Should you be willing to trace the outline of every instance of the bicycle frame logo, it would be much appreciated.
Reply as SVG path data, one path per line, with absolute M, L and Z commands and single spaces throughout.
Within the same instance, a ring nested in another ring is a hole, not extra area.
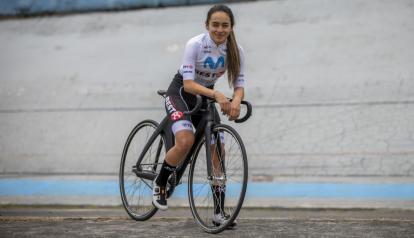
M 171 101 L 169 96 L 165 98 L 166 107 L 168 111 L 171 115 L 170 116 L 173 121 L 175 121 L 183 117 L 183 112 L 179 111 L 177 111 L 175 107 L 173 105 Z
M 223 56 L 220 56 L 217 60 L 217 62 L 214 62 L 214 61 L 210 56 L 206 58 L 204 62 L 204 68 L 207 68 L 207 64 L 208 65 L 210 69 L 217 69 L 221 64 L 221 67 L 224 67 L 225 61 Z
M 175 107 L 173 106 L 170 100 L 170 97 L 169 96 L 165 98 L 165 101 L 167 109 L 169 113 L 172 113 L 176 111 Z
M 175 121 L 183 117 L 184 114 L 182 113 L 184 112 L 178 111 L 174 112 L 171 114 L 171 118 L 174 122 Z

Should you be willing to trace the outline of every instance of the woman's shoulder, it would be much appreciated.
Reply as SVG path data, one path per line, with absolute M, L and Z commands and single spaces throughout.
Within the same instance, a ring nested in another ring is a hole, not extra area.
M 238 49 L 240 53 L 240 54 L 244 54 L 244 50 L 242 46 L 239 44 L 237 44 Z
M 192 46 L 198 45 L 202 45 L 202 44 L 205 39 L 206 35 L 207 34 L 204 33 L 200 34 L 191 38 L 192 39 L 188 40 L 187 45 L 194 45 Z
M 237 43 L 237 48 L 238 46 L 239 51 L 244 51 L 244 50 L 241 44 Z

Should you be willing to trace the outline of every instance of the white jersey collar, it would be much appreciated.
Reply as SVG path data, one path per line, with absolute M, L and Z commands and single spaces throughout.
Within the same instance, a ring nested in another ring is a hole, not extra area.
M 208 43 L 217 47 L 218 48 L 224 49 L 226 48 L 227 40 L 226 38 L 226 41 L 223 43 L 218 45 L 212 40 L 209 32 L 207 32 L 206 34 L 205 32 L 207 39 Z

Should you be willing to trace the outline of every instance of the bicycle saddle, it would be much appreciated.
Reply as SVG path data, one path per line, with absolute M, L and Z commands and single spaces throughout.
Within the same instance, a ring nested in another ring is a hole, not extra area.
M 161 96 L 165 97 L 166 96 L 166 92 L 168 91 L 165 90 L 158 90 L 157 93 L 158 94 Z

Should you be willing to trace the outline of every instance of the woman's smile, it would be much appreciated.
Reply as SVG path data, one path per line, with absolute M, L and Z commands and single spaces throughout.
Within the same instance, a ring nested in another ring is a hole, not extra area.
M 207 28 L 212 39 L 216 44 L 220 44 L 225 43 L 227 38 L 231 32 L 232 30 L 230 17 L 225 13 L 220 11 L 212 14 L 211 18 L 207 26 Z

